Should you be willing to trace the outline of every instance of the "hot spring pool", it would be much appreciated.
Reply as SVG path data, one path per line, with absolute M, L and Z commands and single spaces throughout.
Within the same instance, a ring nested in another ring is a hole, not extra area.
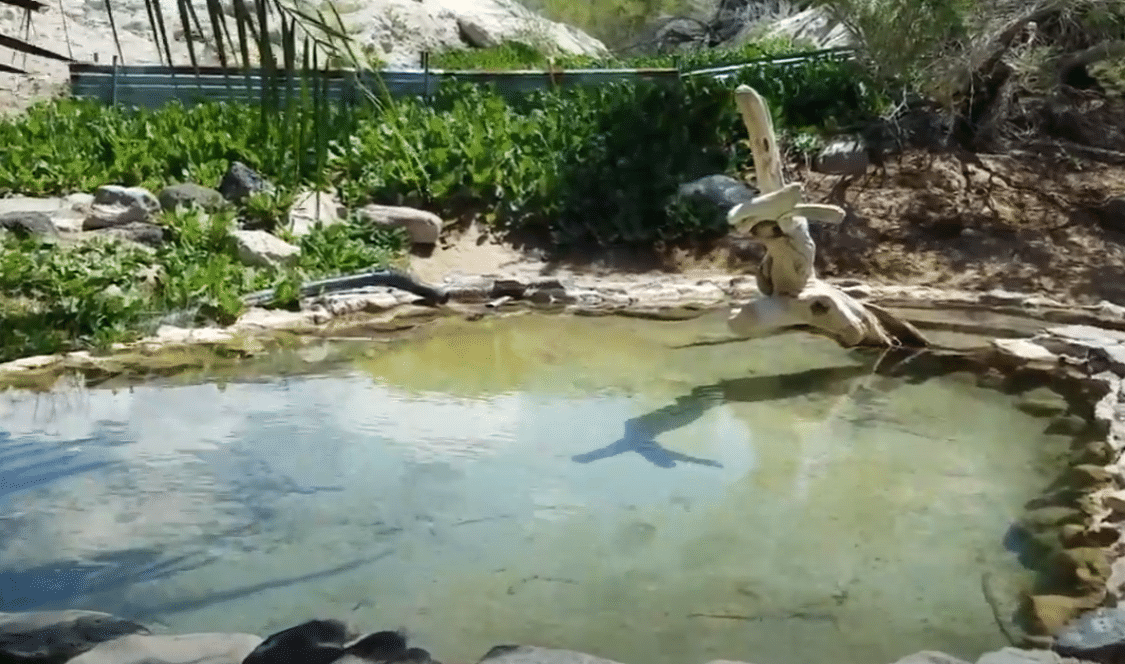
M 1018 585 L 1029 575 L 1002 542 L 1010 524 L 1059 472 L 1069 440 L 1044 432 L 1061 407 L 1042 395 L 1034 416 L 1015 407 L 1018 399 L 979 387 L 970 375 L 914 382 L 871 374 L 875 356 L 847 352 L 822 339 L 802 335 L 717 345 L 682 346 L 723 332 L 721 315 L 680 323 L 528 315 L 470 323 L 445 322 L 410 340 L 306 348 L 273 357 L 245 376 L 184 376 L 121 389 L 75 388 L 42 395 L 9 391 L 0 401 L 0 611 L 88 607 L 154 623 L 172 631 L 247 631 L 264 635 L 313 617 L 338 617 L 371 629 L 403 626 L 442 662 L 473 662 L 497 643 L 524 643 L 581 650 L 633 664 L 699 664 L 718 657 L 766 664 L 803 664 L 828 658 L 848 664 L 886 664 L 917 650 L 934 649 L 969 658 L 1006 644 L 980 586 L 984 573 Z

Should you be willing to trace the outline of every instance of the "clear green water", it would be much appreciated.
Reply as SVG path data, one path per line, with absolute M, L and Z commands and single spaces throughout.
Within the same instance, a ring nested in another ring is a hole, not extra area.
M 871 375 L 872 357 L 843 351 L 830 342 L 802 335 L 719 345 L 677 347 L 724 331 L 718 315 L 679 324 L 611 318 L 522 317 L 441 325 L 412 340 L 365 344 L 357 361 L 335 361 L 340 347 L 310 348 L 270 359 L 258 373 L 289 373 L 283 378 L 172 379 L 125 389 L 72 389 L 47 395 L 7 392 L 0 405 L 0 611 L 67 606 L 101 609 L 156 622 L 176 632 L 227 630 L 267 634 L 314 616 L 347 619 L 369 629 L 404 626 L 443 662 L 473 662 L 495 644 L 518 642 L 582 650 L 632 664 L 701 664 L 711 658 L 743 659 L 761 664 L 801 664 L 828 659 L 846 664 L 884 664 L 917 650 L 938 649 L 969 658 L 1005 644 L 980 587 L 985 572 L 1017 587 L 1026 575 L 1002 540 L 1022 506 L 1054 478 L 1069 441 L 1043 433 L 1050 420 L 1015 409 L 1016 399 L 977 387 L 970 376 L 916 382 Z

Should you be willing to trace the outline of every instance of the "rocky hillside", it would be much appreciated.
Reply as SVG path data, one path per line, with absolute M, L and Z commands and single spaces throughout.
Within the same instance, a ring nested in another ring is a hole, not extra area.
M 543 18 L 514 0 L 337 0 L 336 7 L 347 31 L 368 54 L 396 67 L 418 67 L 421 52 L 453 48 L 489 46 L 507 39 L 529 40 L 564 53 L 601 55 L 607 48 L 598 40 L 576 28 Z M 85 62 L 110 63 L 117 50 L 103 0 L 62 0 L 45 12 L 31 14 L 28 28 L 26 12 L 0 7 L 0 34 L 25 37 L 33 43 Z M 22 108 L 33 100 L 55 93 L 67 79 L 67 65 L 38 58 L 11 56 L 5 50 L 3 61 L 30 72 L 30 76 L 0 75 L 0 112 Z M 143 0 L 114 0 L 114 11 L 125 64 L 159 64 Z M 183 33 L 176 29 L 172 52 L 177 65 L 190 63 Z M 172 26 L 178 26 L 175 0 L 162 0 Z M 206 18 L 205 0 L 196 0 L 200 17 Z M 206 63 L 218 64 L 212 49 L 207 49 Z M 224 1 L 229 13 L 233 14 L 229 0 Z

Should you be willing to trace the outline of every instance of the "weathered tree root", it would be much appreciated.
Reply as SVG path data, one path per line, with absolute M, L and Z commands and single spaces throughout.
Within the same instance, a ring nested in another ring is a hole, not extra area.
M 841 223 L 846 213 L 838 206 L 802 203 L 803 187 L 800 183 L 784 184 L 780 156 L 771 116 L 761 96 L 749 86 L 741 85 L 736 90 L 736 102 L 750 136 L 759 196 L 730 208 L 728 222 L 736 227 L 749 222 L 749 235 L 765 245 L 766 254 L 755 275 L 761 296 L 732 311 L 727 323 L 732 332 L 743 338 L 768 336 L 809 328 L 828 336 L 844 347 L 869 346 L 887 347 L 896 346 L 925 347 L 931 345 L 922 333 L 909 323 L 876 306 L 862 303 L 818 278 L 814 266 L 816 248 L 807 228 L 810 220 L 825 223 Z

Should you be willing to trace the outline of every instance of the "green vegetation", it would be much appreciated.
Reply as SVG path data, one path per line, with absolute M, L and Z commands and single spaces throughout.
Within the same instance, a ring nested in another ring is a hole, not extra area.
M 551 67 L 567 69 L 630 68 L 667 68 L 685 71 L 745 63 L 795 52 L 798 48 L 786 39 L 772 39 L 748 43 L 740 47 L 709 49 L 696 49 L 670 54 L 645 55 L 625 58 L 613 56 L 602 58 L 574 55 L 553 55 L 533 43 L 512 40 L 491 48 L 450 50 L 431 56 L 431 66 L 438 69 L 457 71 L 483 70 L 500 71 L 528 69 L 543 70 Z
M 454 81 L 429 104 L 416 100 L 385 101 L 352 109 L 301 103 L 281 113 L 259 113 L 237 105 L 210 103 L 187 108 L 173 104 L 156 111 L 114 108 L 69 99 L 42 103 L 23 116 L 0 122 L 0 141 L 8 158 L 0 161 L 0 194 L 52 195 L 92 191 L 103 183 L 144 186 L 155 192 L 171 182 L 190 181 L 215 186 L 232 160 L 241 160 L 279 185 L 277 195 L 251 197 L 238 212 L 245 227 L 273 229 L 300 187 L 333 184 L 351 210 L 371 201 L 424 207 L 449 217 L 469 212 L 501 228 L 536 232 L 560 244 L 581 243 L 655 245 L 714 237 L 726 231 L 714 218 L 668 203 L 678 185 L 692 178 L 747 167 L 749 154 L 730 91 L 741 81 L 757 87 L 772 103 L 779 128 L 810 131 L 848 125 L 871 115 L 880 103 L 859 71 L 846 62 L 821 58 L 801 65 L 747 70 L 736 79 L 720 82 L 704 77 L 670 83 L 628 83 L 544 91 L 507 99 L 488 89 Z M 109 242 L 60 246 L 7 236 L 0 248 L 0 359 L 126 339 L 150 328 L 169 312 L 187 312 L 190 319 L 232 320 L 241 309 L 240 295 L 273 285 L 289 295 L 300 280 L 361 269 L 396 258 L 401 240 L 354 223 L 322 229 L 300 239 L 302 263 L 292 270 L 274 271 L 243 267 L 230 241 L 231 214 L 200 221 L 196 215 L 166 215 L 173 239 L 154 253 Z
M 354 222 L 319 228 L 296 241 L 303 251 L 299 263 L 288 269 L 247 268 L 239 260 L 230 232 L 234 223 L 234 211 L 205 216 L 193 210 L 164 214 L 161 219 L 172 239 L 157 250 L 101 237 L 67 245 L 0 232 L 0 360 L 83 347 L 103 348 L 115 342 L 128 341 L 153 330 L 162 321 L 232 323 L 243 308 L 239 295 L 254 290 L 386 264 L 399 257 L 405 244 L 401 232 L 373 229 Z

